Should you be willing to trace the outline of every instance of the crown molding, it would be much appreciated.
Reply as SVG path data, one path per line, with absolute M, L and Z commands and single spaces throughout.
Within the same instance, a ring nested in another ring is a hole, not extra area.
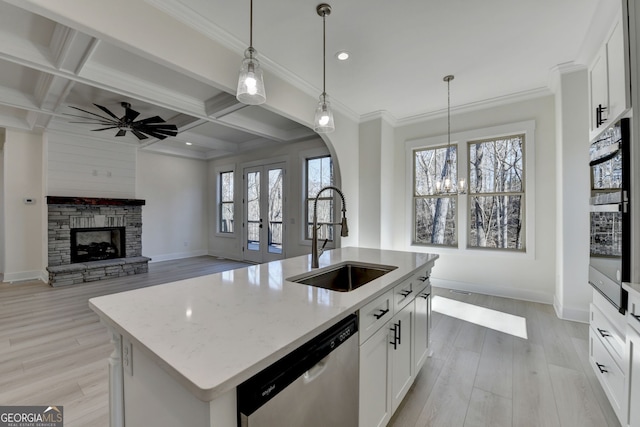
M 546 87 L 539 88 L 515 93 L 507 95 L 470 103 L 454 107 L 451 107 L 451 112 L 459 114 L 492 108 L 552 95 L 550 88 Z M 448 109 L 444 108 L 436 111 L 410 116 L 396 120 L 398 126 L 405 126 L 420 123 L 442 117 L 446 117 Z
M 367 113 L 361 116 L 359 122 L 361 124 L 374 120 L 383 120 L 392 127 L 396 127 L 398 123 L 398 119 L 386 110 L 380 110 L 369 113 Z

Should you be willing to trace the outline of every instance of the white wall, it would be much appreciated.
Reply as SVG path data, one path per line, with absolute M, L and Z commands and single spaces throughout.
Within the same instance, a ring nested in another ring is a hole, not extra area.
M 48 278 L 45 273 L 45 251 L 47 234 L 45 224 L 46 203 L 43 182 L 44 160 L 43 138 L 42 134 L 10 129 L 6 129 L 6 139 L 4 145 L 4 203 L 5 261 L 4 280 L 9 282 L 39 278 L 45 282 Z M 25 204 L 23 200 L 26 196 L 35 199 L 35 204 Z
M 512 104 L 451 115 L 451 133 L 453 133 L 530 120 L 535 120 L 535 253 L 531 256 L 520 254 L 498 253 L 494 251 L 465 251 L 464 255 L 454 250 L 440 251 L 435 247 L 411 246 L 406 196 L 412 190 L 406 186 L 405 168 L 411 168 L 412 164 L 406 164 L 405 141 L 415 139 L 446 135 L 447 129 L 446 116 L 424 122 L 396 127 L 395 132 L 395 200 L 393 204 L 395 211 L 394 220 L 386 225 L 393 228 L 394 249 L 441 253 L 441 258 L 436 262 L 433 272 L 434 284 L 477 292 L 506 296 L 549 303 L 553 302 L 555 285 L 555 134 L 554 97 L 549 96 Z M 363 181 L 362 186 L 369 185 Z
M 70 134 L 48 133 L 48 162 L 47 195 L 54 196 L 79 197 L 134 198 L 136 170 L 135 155 L 137 149 L 134 145 L 119 143 L 112 140 L 100 139 Z
M 310 242 L 303 240 L 304 224 L 304 179 L 303 170 L 305 157 L 312 157 L 329 154 L 329 150 L 320 138 L 313 140 L 275 148 L 266 148 L 241 155 L 216 159 L 209 162 L 209 188 L 211 188 L 209 206 L 212 213 L 209 218 L 209 254 L 234 259 L 242 259 L 242 230 L 241 226 L 242 212 L 242 168 L 247 165 L 265 164 L 285 161 L 287 169 L 285 180 L 286 187 L 286 215 L 284 219 L 285 233 L 285 256 L 290 257 L 310 253 Z M 235 200 L 235 229 L 233 235 L 224 235 L 217 232 L 217 180 L 219 172 L 234 170 Z M 352 192 L 345 194 L 348 210 L 351 210 L 351 195 L 357 196 Z M 338 171 L 338 165 L 334 165 L 334 172 Z M 350 211 L 346 214 L 351 221 Z
M 207 254 L 209 217 L 208 202 L 212 189 L 207 182 L 207 162 L 201 160 L 185 159 L 147 152 L 139 151 L 137 155 L 136 198 L 145 200 L 146 204 L 142 208 L 143 227 L 142 240 L 142 253 L 156 261 L 183 258 Z
M 587 91 L 587 70 L 583 67 L 555 71 L 556 131 L 556 169 L 557 173 L 556 196 L 556 267 L 556 292 L 554 304 L 557 314 L 563 318 L 588 322 L 589 316 L 589 304 L 592 298 L 592 289 L 588 284 L 589 250 L 589 178 L 589 145 L 588 124 L 589 110 Z

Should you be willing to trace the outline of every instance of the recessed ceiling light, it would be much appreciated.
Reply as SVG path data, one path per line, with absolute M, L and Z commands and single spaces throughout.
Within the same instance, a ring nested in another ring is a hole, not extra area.
M 350 56 L 349 52 L 345 51 L 340 51 L 336 53 L 335 56 L 338 60 L 343 61 L 347 60 Z
M 189 146 L 194 145 L 190 142 L 185 142 L 185 144 Z

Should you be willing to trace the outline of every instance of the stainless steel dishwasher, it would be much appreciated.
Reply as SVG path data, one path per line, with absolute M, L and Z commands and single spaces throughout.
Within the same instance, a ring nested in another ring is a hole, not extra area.
M 238 386 L 237 390 L 239 422 L 240 427 L 299 427 L 358 426 L 359 378 L 359 362 L 357 322 L 357 316 L 354 314 L 343 320 Z

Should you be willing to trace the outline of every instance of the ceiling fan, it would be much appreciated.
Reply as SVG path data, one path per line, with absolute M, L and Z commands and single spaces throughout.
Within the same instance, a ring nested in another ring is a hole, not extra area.
M 126 102 L 119 103 L 125 110 L 125 114 L 119 118 L 107 108 L 94 103 L 93 104 L 109 116 L 109 117 L 76 107 L 72 106 L 69 107 L 96 117 L 88 117 L 64 113 L 71 116 L 81 118 L 90 121 L 78 121 L 69 123 L 77 123 L 103 125 L 107 126 L 91 131 L 100 131 L 112 129 L 119 129 L 115 136 L 120 137 L 126 135 L 126 131 L 130 131 L 140 140 L 147 139 L 149 136 L 160 139 L 164 139 L 168 136 L 177 136 L 177 126 L 172 124 L 167 124 L 161 117 L 157 116 L 135 121 L 140 113 L 131 109 L 131 105 Z

